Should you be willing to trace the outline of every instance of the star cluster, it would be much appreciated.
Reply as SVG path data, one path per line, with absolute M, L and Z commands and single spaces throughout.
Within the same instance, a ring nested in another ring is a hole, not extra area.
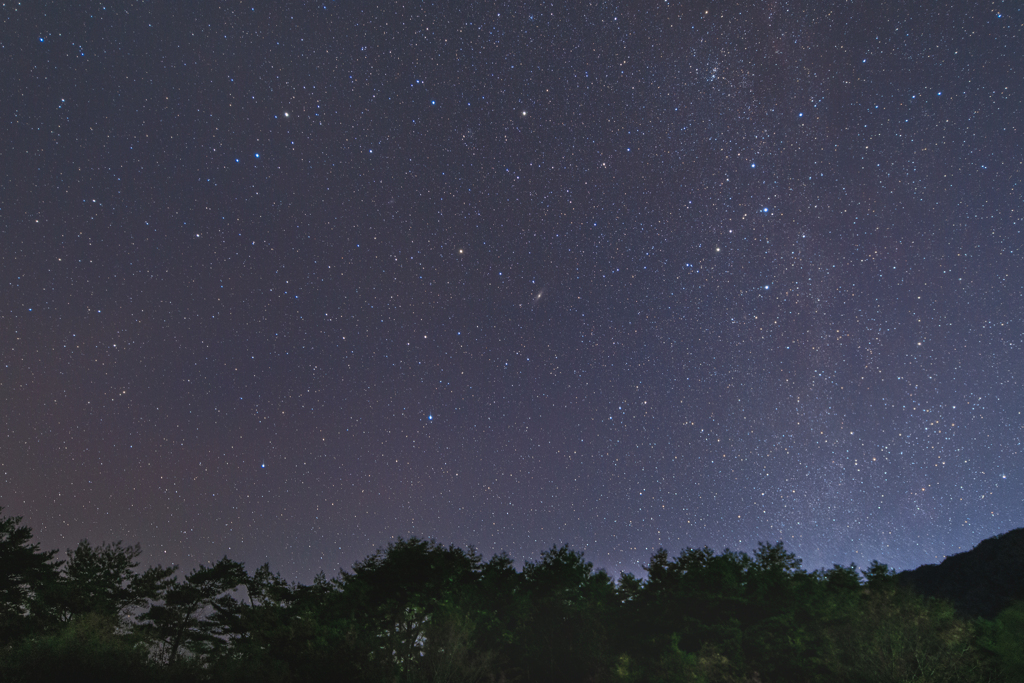
M 0 505 L 26 519 L 46 547 L 68 547 L 80 539 L 140 541 L 152 560 L 192 565 L 224 555 L 304 580 L 320 569 L 333 573 L 398 536 L 417 535 L 525 558 L 561 542 L 582 550 L 600 567 L 635 570 L 658 547 L 744 548 L 781 539 L 811 567 L 876 559 L 904 568 L 931 561 L 1022 524 L 1024 357 L 1022 8 L 992 0 L 956 8 L 844 2 L 450 3 L 162 3 L 127 2 L 3 3 L 0 92 Z

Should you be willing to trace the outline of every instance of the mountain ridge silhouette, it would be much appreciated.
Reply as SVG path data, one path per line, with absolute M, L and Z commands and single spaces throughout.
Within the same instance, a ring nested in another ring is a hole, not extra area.
M 974 549 L 946 557 L 941 563 L 923 565 L 915 569 L 901 572 L 896 576 L 902 584 L 925 596 L 943 598 L 951 602 L 962 616 L 992 619 L 1016 600 L 1024 599 L 1024 528 L 1018 528 L 981 541 Z

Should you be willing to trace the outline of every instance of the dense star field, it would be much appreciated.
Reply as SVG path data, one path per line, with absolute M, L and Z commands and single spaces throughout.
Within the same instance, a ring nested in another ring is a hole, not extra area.
M 608 571 L 635 570 L 660 546 L 747 550 L 780 539 L 810 567 L 875 559 L 909 569 L 1024 524 L 1024 203 L 1024 12 L 1017 2 L 924 3 L 842 2 L 373 3 L 4 2 L 0 7 L 0 499 L 5 515 L 22 515 L 44 548 L 76 546 L 78 540 L 142 542 L 146 561 L 196 566 L 224 555 L 305 581 L 322 568 L 329 576 L 399 536 L 415 535 L 525 559 L 565 542 Z

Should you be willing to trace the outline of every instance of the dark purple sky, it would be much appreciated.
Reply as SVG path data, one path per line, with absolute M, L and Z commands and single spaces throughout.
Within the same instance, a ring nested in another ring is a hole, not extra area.
M 32 526 L 45 548 L 120 539 L 142 543 L 147 561 L 194 565 L 225 555 L 306 581 L 322 568 L 330 575 L 399 536 L 417 535 L 528 559 L 557 542 L 582 550 L 600 567 L 635 570 L 660 546 L 746 549 L 780 538 L 811 567 L 876 559 L 908 569 L 1024 524 L 1024 201 L 1024 14 L 1020 3 L 777 2 L 431 3 L 33 2 L 0 5 L 0 505 Z

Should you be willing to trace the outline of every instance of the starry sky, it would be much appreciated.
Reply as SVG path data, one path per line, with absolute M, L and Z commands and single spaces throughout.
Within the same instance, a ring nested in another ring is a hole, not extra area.
M 143 544 L 144 560 L 192 567 L 225 555 L 307 582 L 320 569 L 331 575 L 400 536 L 416 535 L 525 560 L 565 542 L 611 572 L 636 571 L 659 546 L 749 550 L 780 539 L 810 567 L 877 559 L 902 569 L 933 561 L 1024 523 L 1024 185 L 1024 12 L 1019 2 L 615 1 L 596 3 L 491 2 L 8 2 L 0 8 L 0 503 L 31 526 L 45 549 L 122 539 Z

